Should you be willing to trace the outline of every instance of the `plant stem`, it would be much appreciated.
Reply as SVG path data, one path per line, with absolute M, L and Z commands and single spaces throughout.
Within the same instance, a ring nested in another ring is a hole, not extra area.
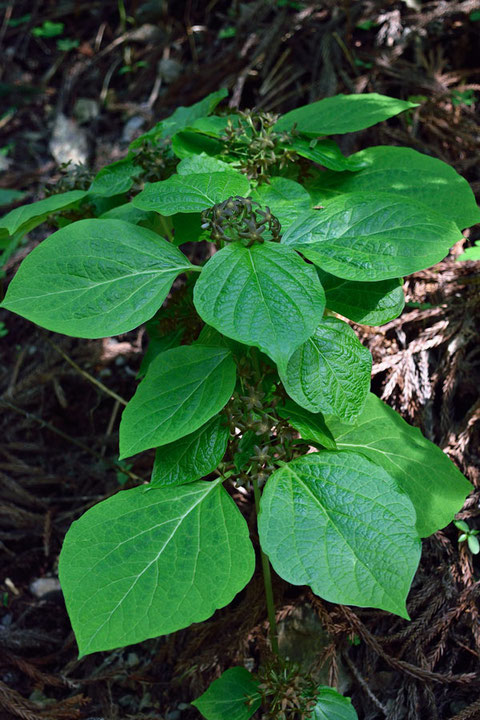
M 265 592 L 268 618 L 269 619 L 270 631 L 269 631 L 272 650 L 276 655 L 279 655 L 278 634 L 275 613 L 275 609 L 272 584 L 270 566 L 268 558 L 260 547 L 263 576 Z M 255 476 L 252 481 L 254 493 L 256 513 L 258 519 L 260 508 L 260 491 L 258 485 L 258 481 Z
M 173 236 L 164 216 L 161 215 L 159 216 L 161 225 L 167 236 L 167 239 L 171 242 L 173 242 Z

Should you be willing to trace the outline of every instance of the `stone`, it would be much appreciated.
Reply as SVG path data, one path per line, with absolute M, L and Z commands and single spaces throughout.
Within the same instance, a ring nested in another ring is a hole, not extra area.
M 63 113 L 59 113 L 56 117 L 51 138 L 49 145 L 49 149 L 58 164 L 68 163 L 69 161 L 74 165 L 79 165 L 86 164 L 88 156 L 88 144 L 86 131 L 77 124 L 73 119 L 66 117 Z
M 57 592 L 61 591 L 60 581 L 56 578 L 50 577 L 45 577 L 34 580 L 29 587 L 31 593 L 37 598 L 41 598 L 49 593 L 53 592 Z

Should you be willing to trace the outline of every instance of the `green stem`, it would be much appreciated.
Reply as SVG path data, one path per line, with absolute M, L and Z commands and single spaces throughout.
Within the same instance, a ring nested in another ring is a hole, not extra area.
M 164 216 L 160 216 L 160 222 L 164 231 L 167 236 L 168 240 L 173 243 L 173 236 Z
M 268 616 L 270 628 L 269 632 L 272 650 L 277 655 L 279 655 L 278 634 L 275 613 L 275 609 L 272 584 L 270 566 L 268 558 L 260 547 L 263 576 Z M 260 511 L 260 491 L 258 485 L 258 481 L 255 476 L 253 479 L 253 486 L 257 519 Z

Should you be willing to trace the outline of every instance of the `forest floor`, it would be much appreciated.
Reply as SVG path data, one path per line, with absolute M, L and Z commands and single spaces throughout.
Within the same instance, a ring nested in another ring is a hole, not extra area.
M 393 144 L 411 147 L 450 163 L 480 192 L 480 132 L 475 111 L 480 102 L 480 2 L 410 1 L 306 2 L 287 0 L 153 2 L 4 0 L 0 5 L 0 99 L 0 187 L 22 190 L 25 202 L 40 198 L 46 185 L 58 182 L 64 174 L 59 166 L 58 127 L 63 117 L 75 122 L 70 126 L 81 157 L 92 170 L 123 155 L 130 139 L 181 105 L 189 105 L 222 86 L 229 88 L 231 106 L 279 112 L 339 92 L 376 92 L 421 102 L 409 121 L 392 121 L 340 140 L 347 155 L 368 145 Z M 136 646 L 79 659 L 56 576 L 59 550 L 67 528 L 83 511 L 119 488 L 149 477 L 154 454 L 144 452 L 132 465 L 118 464 L 119 402 L 91 382 L 90 374 L 123 398 L 133 395 L 145 337 L 142 330 L 104 341 L 82 341 L 52 334 L 2 310 L 0 329 L 0 720 L 142 720 L 193 720 L 200 715 L 189 703 L 226 667 L 243 663 L 255 669 L 267 653 L 267 628 L 260 575 L 235 601 L 204 624 Z M 382 612 L 331 605 L 275 577 L 274 586 L 278 619 L 297 647 L 322 624 L 324 679 L 342 685 L 363 720 L 474 720 L 480 717 L 480 559 L 458 544 L 458 531 L 451 525 L 424 541 L 422 560 L 409 597 L 410 623 Z M 480 236 L 478 226 L 468 232 L 445 262 L 411 277 L 406 284 L 407 307 L 401 317 L 380 328 L 355 328 L 374 356 L 373 390 L 445 450 L 471 482 L 474 490 L 458 517 L 480 530 L 480 303 L 478 263 L 455 261 L 464 248 Z M 23 257 L 44 236 L 36 230 L 4 266 L 5 286 Z

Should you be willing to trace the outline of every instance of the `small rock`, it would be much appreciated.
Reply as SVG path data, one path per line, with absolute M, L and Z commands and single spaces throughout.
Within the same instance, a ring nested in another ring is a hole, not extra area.
M 159 74 L 166 84 L 170 84 L 176 80 L 177 80 L 181 73 L 183 68 L 181 63 L 173 59 L 169 58 L 162 58 L 158 63 L 157 68 Z
M 46 595 L 51 592 L 56 592 L 61 591 L 60 581 L 56 578 L 52 578 L 46 577 L 37 579 L 31 583 L 29 587 L 30 591 L 35 597 L 40 598 Z
M 72 119 L 66 117 L 63 113 L 59 113 L 55 120 L 51 139 L 49 145 L 49 149 L 58 164 L 66 163 L 71 161 L 73 165 L 80 165 L 86 163 L 88 156 L 88 145 L 86 132 Z
M 181 716 L 181 712 L 178 710 L 172 710 L 167 713 L 165 717 L 166 717 L 166 720 L 179 720 Z
M 0 154 L 0 172 L 6 171 L 10 166 L 12 161 L 4 155 Z
M 78 123 L 81 124 L 87 123 L 95 119 L 99 114 L 99 103 L 94 99 L 79 97 L 75 103 L 73 110 L 73 114 Z
M 159 44 L 165 41 L 165 33 L 156 25 L 149 23 L 145 23 L 130 31 L 127 36 L 129 41 L 133 41 L 141 43 L 154 43 Z
M 145 123 L 145 118 L 138 116 L 132 116 L 126 123 L 123 128 L 121 140 L 126 143 L 130 143 L 136 136 L 138 132 L 143 126 Z

